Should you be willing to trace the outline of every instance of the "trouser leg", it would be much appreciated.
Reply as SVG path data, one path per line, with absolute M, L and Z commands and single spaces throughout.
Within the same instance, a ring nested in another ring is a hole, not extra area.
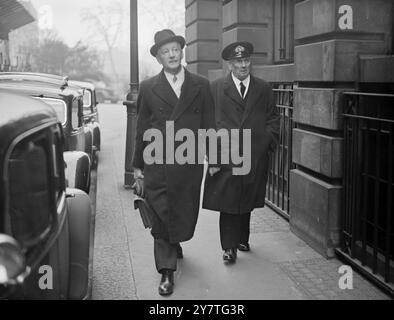
M 249 243 L 250 229 L 250 224 L 251 212 L 244 214 L 241 215 L 241 219 L 240 226 L 241 224 L 240 237 L 240 243 L 244 244 L 248 244 Z
M 167 240 L 160 238 L 154 238 L 154 253 L 156 268 L 159 273 L 164 269 L 173 270 L 171 271 L 176 271 L 177 267 L 177 244 L 172 244 Z
M 220 219 L 219 223 L 220 227 L 220 233 L 221 245 L 223 250 L 233 248 L 237 248 L 240 240 L 240 221 L 241 215 L 235 214 L 229 214 L 222 212 L 220 214 Z

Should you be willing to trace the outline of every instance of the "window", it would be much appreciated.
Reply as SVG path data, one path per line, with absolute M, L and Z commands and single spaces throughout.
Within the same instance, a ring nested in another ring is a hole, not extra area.
M 294 7 L 297 2 L 300 2 L 300 0 L 279 0 L 274 2 L 274 59 L 275 63 L 292 63 L 294 60 Z
M 91 92 L 89 90 L 85 90 L 84 92 L 83 99 L 83 103 L 84 107 L 87 106 L 89 106 L 90 107 L 92 99 L 91 98 Z
M 72 110 L 71 115 L 72 119 L 71 120 L 73 129 L 76 129 L 83 125 L 82 124 L 82 121 L 80 121 L 80 102 L 82 105 L 82 103 L 79 99 L 75 98 L 77 99 L 73 99 L 72 104 Z
M 45 98 L 40 98 L 42 101 L 50 105 L 55 111 L 57 115 L 58 120 L 64 125 L 66 123 L 67 119 L 67 110 L 66 105 L 64 101 L 59 99 Z
M 84 92 L 83 99 L 83 105 L 84 115 L 88 115 L 92 113 L 91 104 L 92 106 L 92 95 L 90 91 L 89 90 L 85 90 Z
M 51 167 L 52 159 L 51 150 L 49 146 L 47 133 L 41 132 L 33 137 L 29 137 L 18 143 L 12 151 L 8 164 L 9 198 L 9 233 L 23 245 L 29 246 L 45 235 L 50 230 L 51 222 L 51 213 L 54 207 L 51 197 Z

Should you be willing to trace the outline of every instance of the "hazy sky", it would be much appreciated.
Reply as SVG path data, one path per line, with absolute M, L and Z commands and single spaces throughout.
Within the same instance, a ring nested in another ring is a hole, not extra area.
M 81 22 L 80 11 L 84 8 L 92 7 L 98 1 L 92 0 L 66 0 L 68 1 L 60 0 L 30 0 L 38 11 L 41 7 L 48 6 L 52 9 L 53 17 L 53 29 L 56 30 L 63 40 L 69 45 L 73 45 L 85 35 L 88 31 L 86 25 Z M 123 1 L 127 4 L 127 1 Z M 99 1 L 104 3 L 104 1 Z
M 139 53 L 140 59 L 155 64 L 155 62 L 149 53 L 149 48 L 153 45 L 154 33 L 159 30 L 165 28 L 171 28 L 179 34 L 184 35 L 184 0 L 139 0 Z M 90 37 L 92 30 L 88 28 L 87 24 L 82 22 L 81 14 L 81 10 L 87 8 L 93 8 L 99 4 L 106 5 L 113 3 L 113 0 L 30 0 L 38 11 L 46 6 L 50 6 L 52 14 L 53 28 L 66 43 L 71 46 L 81 39 L 86 43 L 91 43 Z M 118 48 L 129 51 L 129 0 L 119 0 L 122 6 L 125 15 L 122 34 L 123 36 L 118 43 Z M 94 46 L 98 48 L 105 48 L 102 43 L 94 43 Z

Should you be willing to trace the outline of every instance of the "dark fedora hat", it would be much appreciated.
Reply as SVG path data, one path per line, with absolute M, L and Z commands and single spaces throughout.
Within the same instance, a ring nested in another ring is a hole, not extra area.
M 154 37 L 155 44 L 151 47 L 150 52 L 155 58 L 156 56 L 159 48 L 163 45 L 172 42 L 178 42 L 181 46 L 182 50 L 184 48 L 185 44 L 185 39 L 181 36 L 177 36 L 172 30 L 168 29 L 163 29 L 165 30 L 157 31 Z
M 223 49 L 222 54 L 222 58 L 227 61 L 233 59 L 237 59 L 241 58 L 250 57 L 254 50 L 254 49 L 253 45 L 249 42 L 243 41 L 239 42 L 235 42 L 230 44 Z

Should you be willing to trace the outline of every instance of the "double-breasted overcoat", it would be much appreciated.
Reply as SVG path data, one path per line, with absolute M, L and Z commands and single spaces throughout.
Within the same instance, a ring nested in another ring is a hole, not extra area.
M 215 106 L 216 121 L 217 129 L 251 129 L 251 152 L 242 156 L 250 156 L 251 169 L 247 175 L 233 175 L 234 164 L 220 164 L 221 170 L 213 176 L 207 174 L 204 191 L 203 208 L 233 214 L 242 214 L 250 212 L 255 208 L 263 207 L 265 202 L 265 195 L 269 162 L 269 151 L 277 143 L 279 134 L 279 118 L 271 86 L 265 81 L 251 75 L 249 87 L 246 98 L 242 99 L 232 79 L 231 74 L 213 82 L 211 88 Z M 242 150 L 242 139 L 240 149 Z
M 137 102 L 137 123 L 135 147 L 132 163 L 134 168 L 143 169 L 144 175 L 145 194 L 147 199 L 159 217 L 171 243 L 183 242 L 191 239 L 194 233 L 199 211 L 201 182 L 203 177 L 203 164 L 198 164 L 197 153 L 195 163 L 180 164 L 174 159 L 173 163 L 166 163 L 166 150 L 171 151 L 164 145 L 163 153 L 164 163 L 147 164 L 144 160 L 144 149 L 150 143 L 142 140 L 147 129 L 158 129 L 162 134 L 164 143 L 166 142 L 167 122 L 173 121 L 173 128 L 171 128 L 175 134 L 181 129 L 190 129 L 197 142 L 198 129 L 209 129 L 215 126 L 213 101 L 210 92 L 209 81 L 205 78 L 191 73 L 185 70 L 185 77 L 179 100 L 170 85 L 163 71 L 159 75 L 144 81 L 140 85 L 140 90 Z M 174 145 L 175 151 L 182 142 L 177 140 Z

